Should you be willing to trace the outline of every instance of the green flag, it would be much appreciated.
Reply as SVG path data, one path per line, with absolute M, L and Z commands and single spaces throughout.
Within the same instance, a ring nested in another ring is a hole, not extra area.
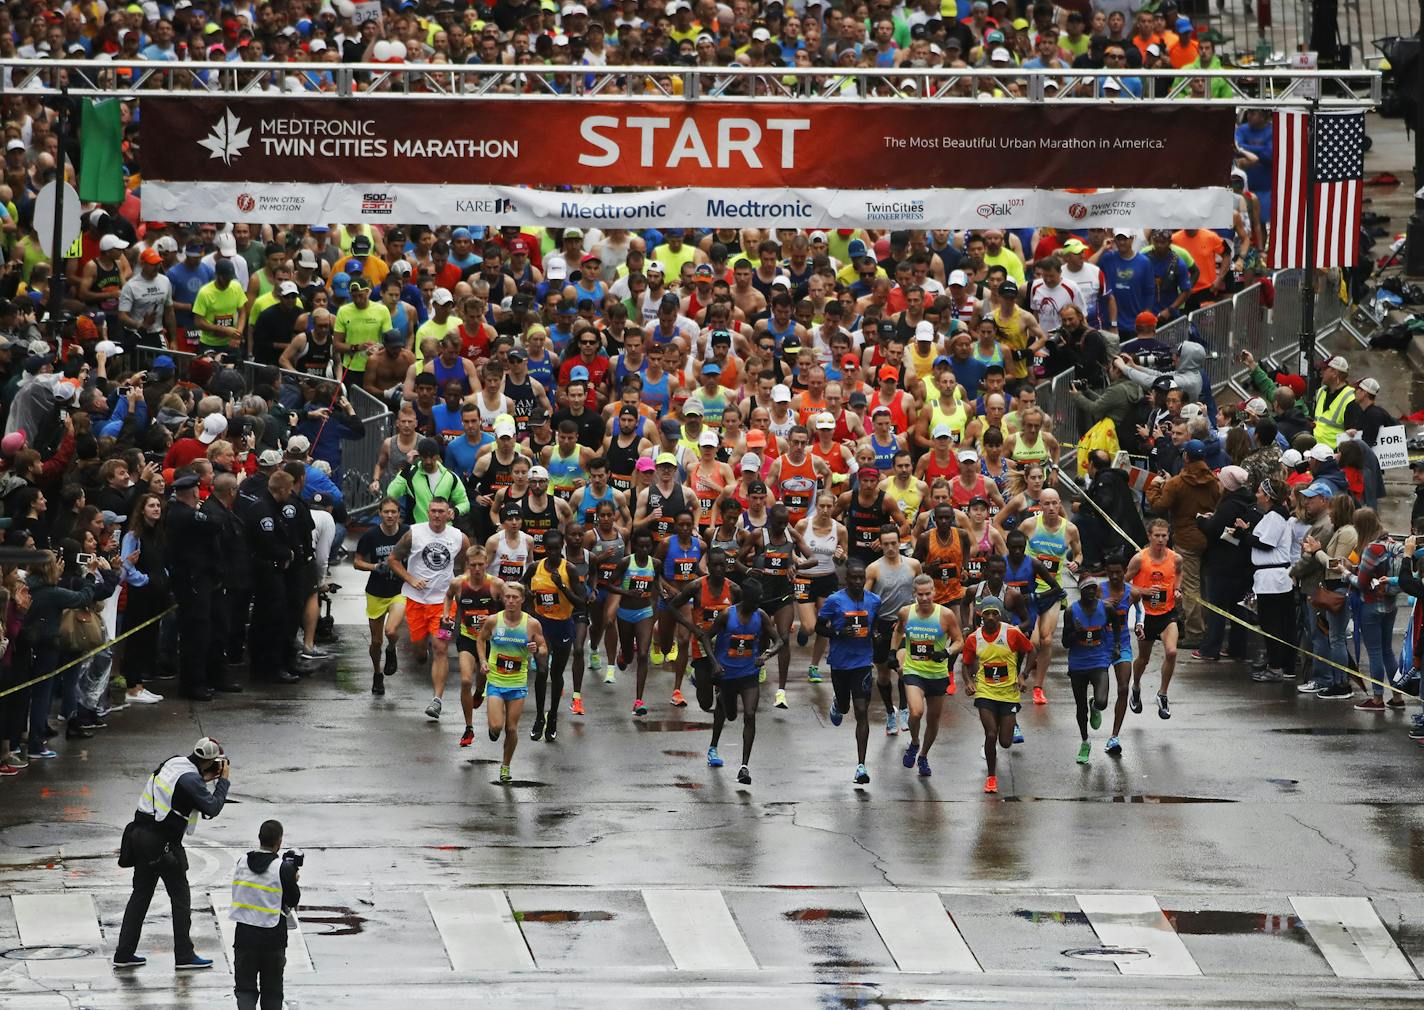
M 86 101 L 82 108 L 80 137 L 81 145 L 81 158 L 78 189 L 81 200 L 117 205 L 125 197 L 122 149 L 122 132 L 120 104 L 116 98 L 99 102 Z

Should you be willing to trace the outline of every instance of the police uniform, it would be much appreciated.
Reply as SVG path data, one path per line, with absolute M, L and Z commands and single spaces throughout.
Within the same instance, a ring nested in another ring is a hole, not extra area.
M 317 591 L 317 582 L 314 543 L 315 526 L 309 505 L 294 492 L 280 508 L 280 516 L 287 529 L 287 540 L 294 553 L 293 563 L 285 570 L 288 607 L 280 617 L 280 644 L 284 651 L 284 658 L 296 649 L 294 642 L 300 628 L 306 600 Z
M 219 528 L 218 545 L 218 562 L 221 575 L 217 581 L 213 604 L 213 645 L 210 651 L 210 672 L 220 681 L 225 675 L 226 663 L 240 661 L 247 629 L 247 615 L 252 589 L 252 562 L 245 526 L 234 510 L 239 503 L 234 499 L 234 509 L 228 508 L 215 494 L 203 504 L 201 511 Z
M 250 668 L 255 673 L 261 672 L 278 681 L 289 682 L 296 679 L 286 668 L 286 641 L 279 637 L 279 629 L 290 619 L 286 585 L 286 570 L 294 563 L 295 555 L 288 537 L 288 527 L 282 516 L 283 505 L 264 488 L 245 510 L 243 514 L 252 552 L 254 581 L 253 610 L 249 631 Z
M 170 563 L 170 584 L 178 610 L 178 626 L 180 630 L 179 669 L 180 686 L 186 696 L 205 701 L 213 696 L 209 656 L 213 633 L 213 600 L 216 588 L 218 540 L 222 528 L 205 513 L 175 498 L 169 503 L 164 519 Z M 173 486 L 176 491 L 196 489 L 199 478 L 190 474 L 178 479 Z

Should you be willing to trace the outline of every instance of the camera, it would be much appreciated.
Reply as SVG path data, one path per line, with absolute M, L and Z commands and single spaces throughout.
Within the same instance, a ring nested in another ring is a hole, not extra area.
M 1171 353 L 1150 351 L 1134 353 L 1132 357 L 1138 365 L 1146 368 L 1161 369 L 1173 367 L 1173 359 Z
M 1087 381 L 1080 379 L 1074 379 L 1070 381 L 1070 389 L 1076 392 L 1084 392 L 1088 387 Z
M 282 858 L 283 862 L 289 862 L 298 868 L 302 868 L 304 864 L 304 853 L 300 850 L 288 849 L 283 853 Z

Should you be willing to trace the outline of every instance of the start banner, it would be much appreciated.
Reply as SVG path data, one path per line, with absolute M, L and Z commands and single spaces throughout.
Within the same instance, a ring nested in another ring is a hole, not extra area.
M 446 221 L 488 225 L 593 226 L 602 228 L 695 227 L 890 228 L 1012 228 L 1049 226 L 1067 229 L 1128 227 L 1209 228 L 1231 226 L 1234 197 L 1228 188 L 1101 190 L 1089 193 L 1023 189 L 962 190 L 946 189 L 897 190 L 680 188 L 623 193 L 564 192 L 495 185 L 376 185 L 260 182 L 161 181 L 145 178 L 142 192 L 144 215 L 157 219 L 311 223 Z
M 346 185 L 377 193 L 399 186 L 716 187 L 729 192 L 745 189 L 967 190 L 1200 189 L 1228 186 L 1233 152 L 1233 112 L 1219 107 L 1113 105 L 992 105 L 867 102 L 610 101 L 593 98 L 352 98 L 219 97 L 199 99 L 146 96 L 140 100 L 143 179 L 170 184 L 203 182 L 228 186 L 233 198 L 277 186 Z

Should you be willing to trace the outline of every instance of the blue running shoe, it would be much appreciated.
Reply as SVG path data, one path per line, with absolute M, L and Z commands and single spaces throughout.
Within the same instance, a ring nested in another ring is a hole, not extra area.
M 854 777 L 854 782 L 861 785 L 870 783 L 870 778 L 869 773 L 864 764 L 858 764 Z
M 1025 738 L 1020 726 L 1016 722 L 1014 729 L 1012 740 L 1013 744 L 1024 744 Z
M 845 714 L 837 709 L 833 701 L 829 710 L 829 718 L 832 725 L 837 727 L 841 725 Z
M 885 732 L 887 736 L 893 736 L 898 734 L 899 728 L 894 709 L 887 711 Z
M 908 769 L 914 767 L 919 749 L 919 743 L 912 742 L 907 746 L 902 759 L 902 763 L 904 767 Z
M 918 774 L 922 777 L 929 777 L 932 773 L 927 757 L 922 755 L 918 759 Z
M 1105 747 L 1105 751 L 1109 756 L 1119 757 L 1122 753 L 1122 748 L 1120 743 L 1118 737 L 1114 736 L 1109 739 Z
M 176 970 L 199 970 L 212 968 L 214 963 L 211 959 L 204 958 L 196 954 L 188 960 L 174 964 Z
M 900 709 L 898 714 L 900 731 L 908 732 L 909 728 L 909 715 L 907 709 Z
M 707 753 L 707 763 L 709 767 L 715 768 L 719 768 L 723 766 L 724 762 L 715 747 L 709 747 Z

